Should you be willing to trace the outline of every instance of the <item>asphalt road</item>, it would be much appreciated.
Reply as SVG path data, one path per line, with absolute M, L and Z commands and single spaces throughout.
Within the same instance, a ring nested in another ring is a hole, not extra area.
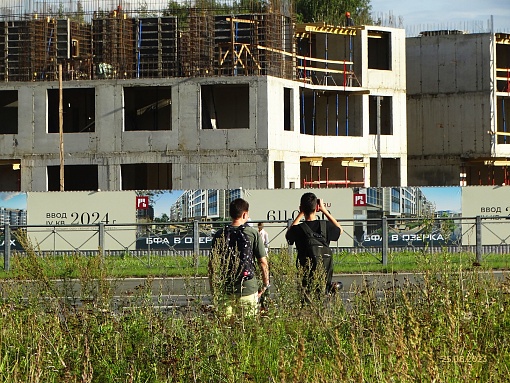
M 193 306 L 197 303 L 204 305 L 210 304 L 210 296 L 208 278 L 204 277 L 194 278 L 169 277 L 167 278 L 131 278 L 112 280 L 113 294 L 113 300 L 116 307 L 120 310 L 149 302 L 154 306 L 163 309 L 173 309 Z M 381 292 L 394 287 L 401 287 L 411 284 L 420 284 L 423 280 L 423 275 L 419 273 L 402 273 L 384 274 L 373 273 L 369 274 L 336 274 L 333 278 L 333 282 L 342 282 L 343 287 L 339 294 L 346 300 L 364 288 L 371 287 Z M 81 287 L 78 281 L 57 281 L 56 291 L 62 292 L 62 296 L 75 297 L 81 297 Z M 493 278 L 498 281 L 506 281 L 510 283 L 510 271 L 506 270 L 483 272 L 488 278 Z M 5 281 L 0 281 L 0 294 L 8 295 L 7 283 L 21 283 L 17 281 Z M 272 292 L 277 291 L 277 287 L 273 283 Z
M 152 295 L 155 305 L 163 307 L 185 306 L 200 299 L 203 304 L 210 304 L 210 297 L 208 279 L 204 278 L 154 278 L 149 281 L 144 278 L 130 278 L 115 282 L 115 299 L 124 300 L 129 297 L 131 299 L 143 291 L 146 296 Z M 364 288 L 371 287 L 381 291 L 395 287 L 401 287 L 411 284 L 420 284 L 423 280 L 423 275 L 418 273 L 375 274 L 336 274 L 333 278 L 333 282 L 342 282 L 343 287 L 340 292 L 343 298 L 347 299 Z M 498 271 L 483 273 L 488 277 L 500 281 L 510 281 L 510 271 Z M 272 290 L 276 291 L 277 286 L 273 286 Z
M 191 292 L 198 294 L 209 294 L 208 277 L 191 278 L 169 277 L 167 278 L 153 278 L 148 281 L 147 278 L 129 278 L 117 281 L 115 292 L 123 294 L 129 291 L 133 292 L 142 288 L 150 285 L 154 294 L 185 295 Z M 350 291 L 368 285 L 378 288 L 387 288 L 393 286 L 403 286 L 409 283 L 419 283 L 423 281 L 423 275 L 420 273 L 393 273 L 389 274 L 377 273 L 369 273 L 367 274 L 335 274 L 332 280 L 342 282 L 344 290 Z M 497 280 L 501 281 L 506 279 L 510 279 L 510 270 L 495 270 L 484 274 Z

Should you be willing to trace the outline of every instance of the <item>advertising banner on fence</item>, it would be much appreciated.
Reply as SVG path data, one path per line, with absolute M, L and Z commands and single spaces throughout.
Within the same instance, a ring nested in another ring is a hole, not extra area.
M 249 190 L 244 190 L 244 198 L 250 203 L 250 216 L 253 221 L 268 221 L 293 220 L 299 213 L 299 209 L 300 199 L 303 193 L 311 191 L 324 201 L 325 205 L 332 215 L 337 219 L 353 220 L 353 191 L 349 188 L 340 188 L 336 189 L 316 189 L 312 190 L 302 189 Z M 270 247 L 275 248 L 279 248 L 288 244 L 285 239 L 286 223 L 275 225 L 268 223 L 266 229 L 268 231 L 270 242 Z M 341 223 L 344 228 L 344 233 L 340 238 L 338 243 L 331 243 L 331 246 L 350 247 L 353 245 L 353 237 L 352 224 Z M 319 219 L 325 219 L 322 214 L 318 214 Z
M 481 227 L 482 245 L 494 245 L 505 244 L 510 241 L 510 232 L 509 228 L 510 218 L 510 187 L 506 186 L 471 186 L 462 188 L 462 212 L 465 217 L 474 217 L 479 216 L 483 218 Z M 476 245 L 476 228 L 474 223 L 463 223 L 463 245 Z
M 510 239 L 508 224 L 510 220 L 510 186 L 469 186 L 465 187 L 412 187 L 248 190 L 243 189 L 223 190 L 219 189 L 98 192 L 0 192 L 0 248 L 5 246 L 3 230 L 5 226 L 39 225 L 39 228 L 29 228 L 30 238 L 44 250 L 97 250 L 99 243 L 97 228 L 85 225 L 106 224 L 105 247 L 112 250 L 137 249 L 159 249 L 194 250 L 193 220 L 200 221 L 199 245 L 201 249 L 209 249 L 213 234 L 220 222 L 229 221 L 228 204 L 233 198 L 244 197 L 250 204 L 250 217 L 253 222 L 263 221 L 269 234 L 271 249 L 286 246 L 285 235 L 288 220 L 293 220 L 298 213 L 300 196 L 309 189 L 324 200 L 328 209 L 342 224 L 346 233 L 332 246 L 347 247 L 382 247 L 382 217 L 386 217 L 388 243 L 390 247 L 413 247 L 476 244 L 476 229 L 474 217 L 482 217 L 481 232 L 483 245 L 506 244 Z M 10 248 L 17 249 L 21 248 L 14 234 L 10 237 Z M 116 223 L 134 225 L 125 227 L 111 226 Z
M 366 194 L 365 210 L 355 206 L 355 218 L 361 220 L 355 223 L 355 247 L 381 247 L 383 238 L 382 231 L 382 217 L 386 217 L 387 227 L 387 238 L 389 247 L 417 247 L 454 245 L 460 243 L 461 233 L 460 227 L 461 207 L 461 187 L 391 187 L 386 188 L 368 188 L 363 190 Z
M 105 224 L 104 247 L 108 250 L 115 250 L 134 249 L 136 240 L 136 226 L 112 226 L 112 224 L 131 224 L 136 223 L 136 195 L 134 191 L 104 192 L 27 192 L 27 225 L 41 225 L 37 227 L 29 227 L 28 234 L 33 244 L 39 246 L 41 250 L 99 250 L 99 223 Z
M 137 250 L 145 250 L 149 249 L 158 250 L 194 250 L 194 237 L 192 232 L 188 235 L 162 234 L 138 237 L 135 245 Z M 212 240 L 213 236 L 202 233 L 200 233 L 199 240 L 199 248 L 203 250 L 211 248 Z
M 4 229 L 6 225 L 26 225 L 26 217 L 27 213 L 26 208 L 26 201 L 27 197 L 26 193 L 20 192 L 0 192 L 0 252 L 4 249 L 6 244 L 5 241 Z M 10 235 L 9 244 L 11 250 L 21 250 L 22 248 L 20 243 L 15 235 Z

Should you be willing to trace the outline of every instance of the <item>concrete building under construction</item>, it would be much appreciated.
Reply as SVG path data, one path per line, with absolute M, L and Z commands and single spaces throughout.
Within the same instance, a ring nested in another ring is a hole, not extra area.
M 291 0 L 224 2 L 213 7 L 207 2 L 171 2 L 147 1 L 144 7 L 133 9 L 122 2 L 83 0 L 73 8 L 74 2 L 32 1 L 23 9 L 4 7 L 0 19 L 0 140 L 0 191 L 84 190 L 205 189 L 394 186 L 407 186 L 405 30 L 378 26 L 330 26 L 322 24 L 295 25 Z
M 407 39 L 406 46 L 407 57 L 408 141 L 409 184 L 416 186 L 455 185 L 508 185 L 510 181 L 510 129 L 508 124 L 510 115 L 510 35 L 501 33 L 468 33 L 457 30 L 423 32 L 420 36 Z

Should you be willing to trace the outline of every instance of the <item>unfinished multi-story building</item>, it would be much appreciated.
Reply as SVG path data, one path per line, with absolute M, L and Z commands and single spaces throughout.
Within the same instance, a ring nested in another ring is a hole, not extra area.
M 408 170 L 409 184 L 418 186 L 483 185 L 500 185 L 510 183 L 510 134 L 508 124 L 510 113 L 510 35 L 492 32 L 480 33 L 468 33 L 456 30 L 422 32 L 420 36 L 406 39 L 407 64 L 408 128 Z
M 407 185 L 405 30 L 378 26 L 333 27 L 320 24 L 294 25 L 291 0 L 249 1 L 240 8 L 237 2 L 225 2 L 217 9 L 183 6 L 152 11 L 127 9 L 121 6 L 88 11 L 89 2 L 82 0 L 79 16 L 29 14 L 17 20 L 5 20 L 0 28 L 0 80 L 0 190 L 42 191 L 61 190 L 203 189 L 400 186 Z M 14 38 L 23 35 L 24 49 L 16 49 L 11 43 Z M 15 24 L 24 30 L 22 35 L 9 28 Z

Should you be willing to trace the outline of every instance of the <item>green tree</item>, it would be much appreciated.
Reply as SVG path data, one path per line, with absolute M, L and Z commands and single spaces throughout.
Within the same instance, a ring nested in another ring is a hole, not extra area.
M 350 12 L 351 16 L 354 21 L 355 25 L 371 24 L 372 20 L 370 15 L 371 7 L 370 0 L 296 0 L 295 6 L 296 8 L 296 16 L 297 22 L 307 23 L 314 22 L 324 22 L 329 25 L 333 25 L 340 26 L 345 24 L 345 12 Z
M 164 11 L 165 16 L 176 16 L 178 20 L 180 29 L 186 29 L 189 25 L 189 5 L 181 4 L 176 1 L 169 1 L 167 7 L 168 8 Z
M 81 23 L 83 23 L 85 19 L 85 17 L 84 19 L 85 13 L 84 8 L 81 0 L 78 0 L 77 3 L 77 10 L 75 16 L 74 15 L 73 19 Z
M 162 213 L 160 217 L 155 217 L 154 220 L 156 222 L 168 222 L 170 221 L 170 217 L 165 213 Z
M 154 222 L 161 223 L 166 223 L 170 221 L 170 217 L 165 213 L 162 213 L 160 217 L 154 217 Z M 168 234 L 168 226 L 166 225 L 157 225 L 156 227 L 156 231 L 162 234 Z

